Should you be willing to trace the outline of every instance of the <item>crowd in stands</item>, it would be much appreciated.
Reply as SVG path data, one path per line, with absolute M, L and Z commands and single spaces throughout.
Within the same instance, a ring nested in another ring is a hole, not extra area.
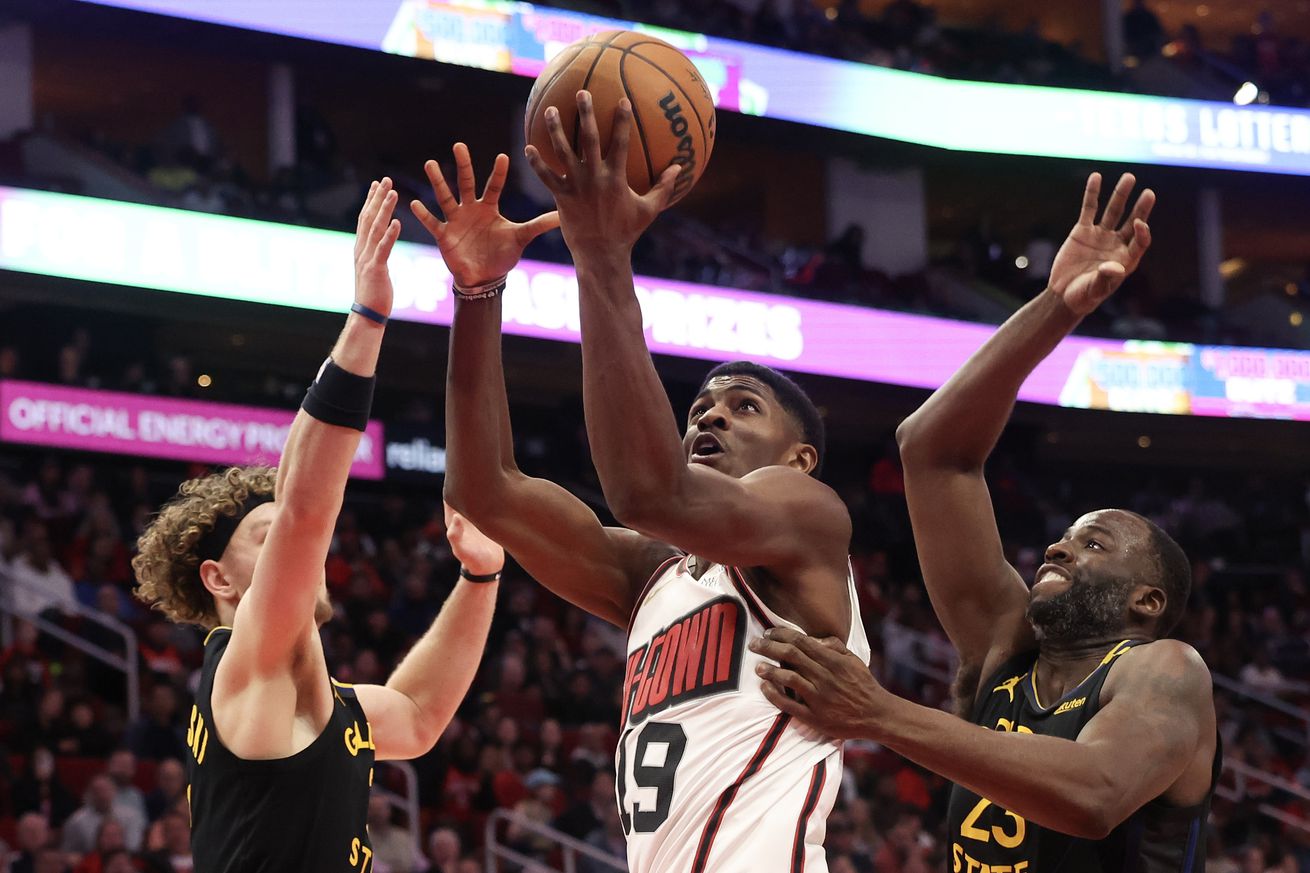
M 958 295 L 929 293 L 934 283 L 949 282 L 1013 310 L 1039 286 L 1061 237 L 1044 228 L 1025 240 L 996 238 L 985 215 L 974 230 L 945 246 L 936 240 L 934 263 L 925 270 L 891 277 L 863 262 L 862 239 L 876 228 L 834 228 L 831 242 L 821 247 L 768 237 L 748 216 L 705 222 L 675 209 L 658 221 L 635 252 L 635 268 L 645 275 L 824 300 L 962 318 L 978 318 L 976 309 L 958 306 Z M 1017 35 L 992 26 L 964 29 L 939 26 L 932 5 L 914 0 L 894 0 L 869 13 L 866 4 L 845 0 L 825 10 L 810 0 L 737 0 L 705 4 L 674 0 L 634 5 L 627 0 L 584 0 L 578 8 L 902 68 L 969 78 L 1106 88 L 1124 86 L 1073 53 L 1040 39 L 1035 29 Z M 308 102 L 297 106 L 295 163 L 266 175 L 235 160 L 200 97 L 183 97 L 180 114 L 147 141 L 117 141 L 97 129 L 55 123 L 58 133 L 76 138 L 139 179 L 144 200 L 188 209 L 345 230 L 352 229 L 358 203 L 372 173 L 393 175 L 402 200 L 431 197 L 426 178 L 394 166 L 374 166 L 378 156 L 345 154 L 326 116 Z M 1276 102 L 1295 102 L 1310 82 L 1310 44 L 1278 33 L 1274 16 L 1262 12 L 1226 54 L 1205 47 L 1195 27 L 1168 34 L 1147 0 L 1133 0 L 1124 15 L 1125 44 L 1134 77 L 1161 63 L 1225 76 L 1221 97 L 1230 97 L 1235 82 L 1251 79 Z M 1287 339 L 1249 335 L 1259 327 L 1240 327 L 1173 288 L 1112 301 L 1080 329 L 1100 335 L 1226 344 L 1283 345 Z M 517 183 L 513 173 L 503 203 L 509 217 L 525 219 L 549 207 L 538 190 Z M 0 147 L 0 181 L 80 191 L 68 180 L 26 173 L 19 159 L 8 170 Z M 569 257 L 556 233 L 536 242 L 529 254 L 547 261 Z M 427 233 L 401 208 L 402 238 L 427 243 Z
M 1244 98 L 1249 103 L 1257 99 L 1278 105 L 1303 106 L 1310 102 L 1310 42 L 1291 34 L 1280 33 L 1274 12 L 1267 8 L 1255 13 L 1249 29 L 1233 36 L 1226 47 L 1220 47 L 1195 24 L 1184 25 L 1175 33 L 1168 33 L 1147 0 L 1133 0 L 1123 19 L 1125 48 L 1131 65 L 1145 69 L 1148 75 L 1133 77 L 1133 81 L 1147 90 L 1173 94 L 1181 81 L 1176 77 L 1163 78 L 1152 88 L 1149 68 L 1167 66 L 1190 77 L 1200 92 L 1180 94 L 1186 96 L 1228 98 L 1234 96 L 1238 87 L 1248 81 L 1256 86 L 1256 91 Z
M 1252 7 L 1251 27 L 1220 47 L 1218 37 L 1191 23 L 1168 33 L 1148 0 L 1128 0 L 1122 24 L 1130 75 L 1114 75 L 1103 63 L 1090 61 L 1102 47 L 1098 44 L 1061 45 L 1042 37 L 1037 19 L 1020 31 L 1008 30 L 994 21 L 944 23 L 930 0 L 896 0 L 875 4 L 849 0 L 823 5 L 811 0 L 729 0 L 709 5 L 689 0 L 548 0 L 550 5 L 874 65 L 970 80 L 1115 90 L 1137 90 L 1182 96 L 1228 99 L 1244 81 L 1254 82 L 1269 102 L 1302 107 L 1310 98 L 1310 42 L 1279 31 L 1274 11 Z M 1149 63 L 1157 59 L 1188 77 L 1152 75 Z
M 203 632 L 175 627 L 132 600 L 130 561 L 134 540 L 152 513 L 196 467 L 42 453 L 15 447 L 0 454 L 0 585 L 17 611 L 67 629 L 111 652 L 121 651 L 121 639 L 79 616 L 73 604 L 100 610 L 136 630 L 140 670 L 140 716 L 128 718 L 124 675 L 25 621 L 15 621 L 0 654 L 0 797 L 0 870 L 49 872 L 190 871 L 185 793 L 186 719 L 202 650 Z M 1310 873 L 1310 762 L 1306 754 L 1310 708 L 1310 599 L 1304 570 L 1310 560 L 1310 481 L 1215 472 L 1203 477 L 1131 468 L 1089 469 L 1032 461 L 1031 435 L 1019 428 L 988 469 L 1008 555 L 1027 579 L 1037 570 L 1043 549 L 1081 512 L 1101 505 L 1121 505 L 1153 517 L 1176 535 L 1194 561 L 1194 597 L 1179 635 L 1196 646 L 1219 677 L 1216 702 L 1227 758 L 1271 775 L 1273 782 L 1228 770 L 1212 818 L 1209 869 L 1227 873 Z M 434 751 L 416 762 L 421 815 L 413 822 L 377 795 L 369 813 L 378 873 L 480 872 L 486 821 L 494 810 L 512 810 L 619 856 L 624 842 L 614 802 L 613 751 L 624 660 L 623 634 L 553 597 L 509 565 L 487 651 L 475 685 Z M 438 493 L 391 484 L 353 487 L 325 568 L 336 615 L 322 633 L 331 670 L 341 681 L 381 682 L 431 620 L 456 581 L 456 567 L 445 539 Z M 948 709 L 952 657 L 918 577 L 895 445 L 888 438 L 840 455 L 826 475 L 852 508 L 853 558 L 862 613 L 874 652 L 872 668 L 889 689 Z M 950 837 L 942 828 L 948 784 L 872 743 L 849 743 L 842 789 L 828 829 L 829 864 L 834 873 L 922 873 L 948 864 Z M 579 435 L 528 415 L 516 415 L 523 468 L 594 495 L 599 492 Z M 543 864 L 559 861 L 551 845 L 523 827 L 501 827 L 500 839 Z M 398 788 L 397 773 L 379 768 L 379 786 Z
M 633 256 L 634 270 L 641 275 L 855 305 L 971 320 L 978 319 L 978 309 L 966 301 L 985 298 L 987 311 L 1014 311 L 1042 286 L 1062 236 L 1045 227 L 1033 228 L 1026 239 L 1007 239 L 996 233 L 985 215 L 974 229 L 948 245 L 934 246 L 940 253 L 926 269 L 893 276 L 867 263 L 863 247 L 868 230 L 856 223 L 837 230 L 828 244 L 817 247 L 768 237 L 749 215 L 709 223 L 677 209 L 664 214 L 639 242 Z M 263 181 L 247 173 L 223 149 L 221 136 L 196 99 L 187 97 L 182 113 L 152 142 L 127 144 L 84 130 L 86 144 L 135 173 L 151 201 L 187 209 L 347 231 L 353 230 L 358 205 L 366 185 L 359 163 L 337 150 L 326 122 L 308 105 L 298 111 L 301 150 L 295 163 Z M 1110 300 L 1080 326 L 1080 332 L 1093 335 L 1238 345 L 1283 345 L 1286 339 L 1263 336 L 1184 295 L 1137 293 Z M 501 204 L 506 217 L 523 222 L 553 206 L 511 173 Z M 372 169 L 392 175 L 402 202 L 432 197 L 426 179 L 394 167 Z M 559 234 L 546 234 L 528 247 L 527 257 L 558 263 L 572 260 Z M 430 237 L 406 209 L 400 209 L 401 238 L 429 245 Z M 50 180 L 27 178 L 18 183 L 41 186 Z M 954 289 L 954 293 L 932 293 L 935 285 Z M 1310 283 L 1302 283 L 1300 295 L 1310 295 Z

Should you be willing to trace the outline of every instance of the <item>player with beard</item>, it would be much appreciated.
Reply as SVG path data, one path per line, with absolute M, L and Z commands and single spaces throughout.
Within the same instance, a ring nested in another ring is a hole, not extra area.
M 386 179 L 374 183 L 359 218 L 355 250 L 356 296 L 347 323 L 292 424 L 278 469 L 241 466 L 185 483 L 142 535 L 134 562 L 138 596 L 175 621 L 208 627 L 203 664 L 187 731 L 188 800 L 191 816 L 194 863 L 197 873 L 363 873 L 373 868 L 366 823 L 374 760 L 414 758 L 430 751 L 467 691 L 480 660 L 492 615 L 503 550 L 448 509 L 448 537 L 462 576 L 434 622 L 383 686 L 342 684 L 330 679 L 318 629 L 334 614 L 327 597 L 325 563 L 349 473 L 369 417 L 376 365 L 393 294 L 386 261 L 400 229 L 392 215 L 397 197 Z
M 891 695 L 834 639 L 821 640 L 779 628 L 753 648 L 787 667 L 763 666 L 766 694 L 780 709 L 836 736 L 869 738 L 954 781 L 948 817 L 951 870 L 975 873 L 1195 872 L 1204 869 L 1206 819 L 1221 760 L 1210 674 L 1194 648 L 1167 637 L 1185 610 L 1190 586 L 1190 566 L 1178 545 L 1154 523 L 1132 512 L 1108 508 L 1081 516 L 1047 552 L 1031 591 L 1006 560 L 982 469 L 1008 418 L 1021 385 L 1038 364 L 1137 267 L 1151 240 L 1147 220 L 1155 195 L 1143 192 L 1128 220 L 1120 225 L 1135 181 L 1125 174 L 1096 223 L 1101 178 L 1094 173 L 1087 184 L 1081 217 L 1055 259 L 1048 288 L 1007 321 L 898 431 L 905 471 L 906 494 L 925 583 L 937 614 L 960 656 L 957 704 L 970 723 Z

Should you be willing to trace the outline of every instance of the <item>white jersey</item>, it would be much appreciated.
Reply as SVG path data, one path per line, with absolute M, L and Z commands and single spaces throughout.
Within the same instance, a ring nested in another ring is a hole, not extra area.
M 617 752 L 617 795 L 631 873 L 826 873 L 823 838 L 842 775 L 841 742 L 804 726 L 774 707 L 763 695 L 756 665 L 765 659 L 747 649 L 747 643 L 775 625 L 799 628 L 768 610 L 737 569 L 712 564 L 699 580 L 689 573 L 686 558 L 673 558 L 658 569 L 641 595 L 630 627 L 624 687 L 622 732 Z M 853 581 L 848 574 L 851 626 L 846 646 L 867 663 L 871 654 L 858 610 Z

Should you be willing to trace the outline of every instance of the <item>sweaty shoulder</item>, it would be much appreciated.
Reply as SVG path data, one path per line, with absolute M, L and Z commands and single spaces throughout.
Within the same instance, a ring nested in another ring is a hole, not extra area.
M 1179 640 L 1163 639 L 1130 648 L 1118 659 L 1119 663 L 1109 673 L 1103 689 L 1103 703 L 1107 703 L 1118 693 L 1147 694 L 1168 699 L 1176 703 L 1210 704 L 1213 696 L 1211 674 L 1201 655 L 1191 646 Z

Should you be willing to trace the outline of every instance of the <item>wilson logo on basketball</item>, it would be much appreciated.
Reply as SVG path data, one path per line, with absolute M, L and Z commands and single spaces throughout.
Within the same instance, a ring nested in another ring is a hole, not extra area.
M 630 653 L 627 660 L 624 687 L 624 724 L 638 724 L 646 718 L 681 702 L 738 689 L 746 618 L 740 603 L 728 596 L 710 602 L 665 627 L 655 634 L 649 643 Z
M 658 103 L 669 125 L 669 130 L 677 140 L 677 153 L 671 161 L 683 167 L 675 183 L 673 197 L 678 198 L 695 182 L 697 157 L 693 138 L 689 135 L 690 126 L 673 92 L 669 91 Z

